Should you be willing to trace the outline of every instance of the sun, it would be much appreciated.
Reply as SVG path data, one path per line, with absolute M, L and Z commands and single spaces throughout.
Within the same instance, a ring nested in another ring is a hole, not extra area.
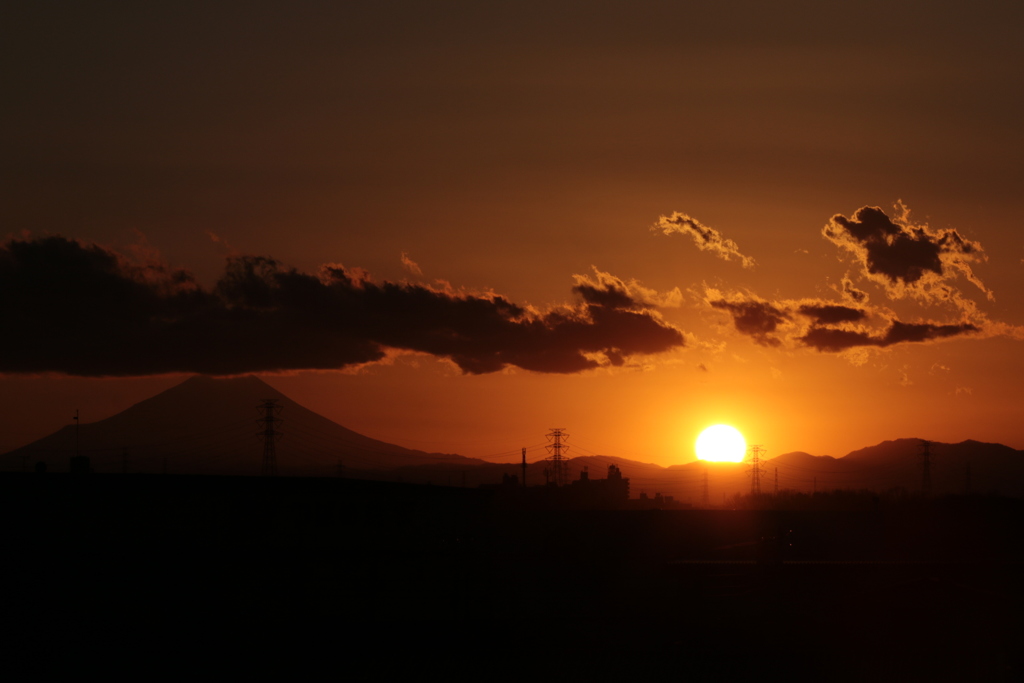
M 728 425 L 720 424 L 706 428 L 699 436 L 696 442 L 696 452 L 699 460 L 718 462 L 742 462 L 746 452 L 746 443 L 741 433 L 736 429 Z

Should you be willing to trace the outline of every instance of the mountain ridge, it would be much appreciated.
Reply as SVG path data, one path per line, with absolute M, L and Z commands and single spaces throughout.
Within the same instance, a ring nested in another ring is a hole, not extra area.
M 280 407 L 275 448 L 280 475 L 345 476 L 455 485 L 499 484 L 508 477 L 523 477 L 520 463 L 496 463 L 449 453 L 433 453 L 405 448 L 360 434 L 304 407 L 254 375 L 220 378 L 197 375 L 107 418 L 78 427 L 70 425 L 27 445 L 0 456 L 0 470 L 28 470 L 43 462 L 50 471 L 67 471 L 69 459 L 77 450 L 90 457 L 94 471 L 109 472 L 259 475 L 264 451 L 259 439 L 259 408 L 265 399 L 274 399 Z M 858 449 L 840 457 L 792 451 L 762 461 L 761 491 L 788 490 L 808 492 L 836 489 L 852 489 L 920 491 L 923 485 L 921 439 L 905 437 Z M 599 454 L 567 459 L 569 478 L 575 480 L 586 467 L 591 478 L 603 478 L 612 464 L 631 480 L 632 495 L 661 493 L 696 502 L 702 500 L 705 480 L 713 500 L 751 490 L 750 463 L 709 463 L 702 461 L 666 466 Z M 956 444 L 930 443 L 931 490 L 936 493 L 993 492 L 1024 496 L 1024 453 L 1007 446 L 969 439 Z M 549 463 L 542 460 L 527 465 L 527 484 L 544 484 Z
M 107 418 L 78 426 L 68 425 L 38 440 L 0 456 L 0 467 L 7 470 L 27 469 L 42 461 L 50 471 L 66 471 L 69 457 L 77 451 L 89 456 L 96 471 L 161 472 L 211 474 L 260 474 L 263 447 L 259 440 L 259 407 L 265 399 L 275 399 L 280 407 L 280 438 L 274 442 L 280 473 L 309 476 L 336 476 L 339 460 L 343 468 L 392 468 L 422 462 L 471 464 L 484 462 L 457 455 L 413 450 L 368 437 L 336 423 L 304 407 L 253 375 L 220 379 L 197 375 Z

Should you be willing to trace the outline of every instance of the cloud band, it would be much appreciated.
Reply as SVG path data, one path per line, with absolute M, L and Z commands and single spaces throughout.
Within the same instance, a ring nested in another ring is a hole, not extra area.
M 466 373 L 491 373 L 512 366 L 543 373 L 572 373 L 621 362 L 634 354 L 653 354 L 684 346 L 683 334 L 642 303 L 605 282 L 580 283 L 575 289 L 584 302 L 540 313 L 499 296 L 468 294 L 408 283 L 374 283 L 361 270 L 328 264 L 316 276 L 285 268 L 274 259 L 248 256 L 229 259 L 223 275 L 212 290 L 202 288 L 187 272 L 156 264 L 137 264 L 111 250 L 59 237 L 11 242 L 0 246 L 0 315 L 5 328 L 0 340 L 0 373 L 60 372 L 88 376 L 123 376 L 183 372 L 222 374 L 299 369 L 334 369 L 382 360 L 390 349 L 427 353 L 449 359 Z

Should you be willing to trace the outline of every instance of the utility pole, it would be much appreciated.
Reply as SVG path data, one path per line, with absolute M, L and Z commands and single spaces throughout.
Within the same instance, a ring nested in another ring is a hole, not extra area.
M 550 433 L 545 436 L 552 442 L 545 448 L 553 454 L 549 459 L 552 464 L 552 471 L 554 482 L 557 486 L 563 486 L 568 484 L 568 474 L 567 459 L 563 457 L 562 452 L 569 449 L 568 445 L 562 443 L 562 438 L 568 438 L 568 434 L 561 428 L 552 428 Z
M 264 443 L 262 470 L 262 476 L 277 476 L 276 451 L 275 445 L 276 441 L 281 435 L 274 427 L 282 421 L 278 416 L 283 407 L 277 404 L 277 399 L 264 399 L 259 409 L 262 416 L 257 422 L 264 427 L 257 437 Z
M 926 440 L 921 440 L 922 470 L 922 494 L 926 497 L 930 496 L 931 492 L 931 481 L 930 442 Z
M 522 461 L 521 465 L 522 471 L 522 486 L 526 487 L 527 462 L 526 459 L 526 449 L 524 446 L 522 449 Z
M 753 445 L 749 447 L 751 455 L 751 495 L 756 497 L 761 494 L 760 476 L 761 472 L 760 456 L 767 451 L 759 445 Z
M 707 465 L 705 464 L 704 468 L 703 479 L 702 502 L 705 508 L 710 508 L 709 483 L 709 470 Z

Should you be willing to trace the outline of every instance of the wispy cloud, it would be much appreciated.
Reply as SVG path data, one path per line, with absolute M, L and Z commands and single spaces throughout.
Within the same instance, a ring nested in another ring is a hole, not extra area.
M 400 259 L 405 269 L 415 275 L 422 276 L 423 272 L 419 265 L 409 257 L 406 252 L 401 252 Z
M 754 259 L 741 253 L 736 242 L 723 236 L 719 231 L 686 214 L 674 212 L 668 216 L 660 216 L 658 220 L 652 227 L 652 231 L 660 232 L 666 235 L 677 233 L 691 237 L 698 248 L 704 251 L 710 251 L 726 261 L 739 260 L 743 268 L 752 268 L 756 265 Z
M 594 274 L 574 274 L 573 278 L 576 284 L 574 288 L 585 300 L 596 303 L 608 302 L 617 298 L 622 302 L 629 301 L 631 306 L 651 306 L 665 308 L 677 308 L 683 303 L 682 291 L 677 287 L 665 292 L 646 287 L 634 278 L 626 281 L 610 273 L 599 270 L 596 266 L 591 266 Z
M 857 304 L 866 304 L 869 299 L 868 294 L 855 286 L 852 280 L 848 276 L 841 279 L 841 288 L 840 292 L 844 299 Z

